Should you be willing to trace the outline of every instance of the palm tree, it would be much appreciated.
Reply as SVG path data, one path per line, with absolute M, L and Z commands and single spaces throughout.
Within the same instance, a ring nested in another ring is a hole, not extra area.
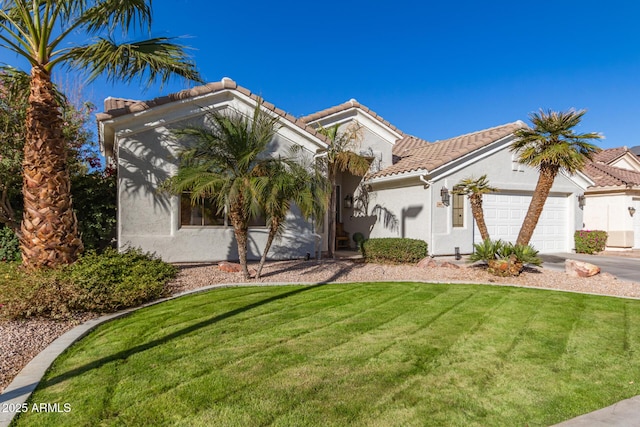
M 511 151 L 518 153 L 518 161 L 523 164 L 537 168 L 539 172 L 539 177 L 529 207 L 518 236 L 516 243 L 520 245 L 527 245 L 531 239 L 556 176 L 562 169 L 571 174 L 582 170 L 587 162 L 601 149 L 588 141 L 603 138 L 600 133 L 575 133 L 574 129 L 580 122 L 587 110 L 560 112 L 539 110 L 539 113 L 530 113 L 530 119 L 534 127 L 520 129 L 514 133 L 518 137 L 511 145 Z
M 353 151 L 360 138 L 360 128 L 356 125 L 352 125 L 348 127 L 343 131 L 339 131 L 339 123 L 329 128 L 319 127 L 318 131 L 329 139 L 330 143 L 326 151 L 320 155 L 319 160 L 326 171 L 331 188 L 329 204 L 328 233 L 328 254 L 330 258 L 335 258 L 335 251 L 337 196 L 337 178 L 338 172 L 348 172 L 357 176 L 364 176 L 369 169 L 370 163 L 368 159 L 359 155 Z
M 260 278 L 263 267 L 274 239 L 284 231 L 286 216 L 290 209 L 292 202 L 296 205 L 305 219 L 312 217 L 322 217 L 326 209 L 327 182 L 326 178 L 316 173 L 311 172 L 311 168 L 306 167 L 297 154 L 299 148 L 293 150 L 286 159 L 279 158 L 271 163 L 267 174 L 269 181 L 263 195 L 262 207 L 267 217 L 267 222 L 269 229 L 269 235 L 256 274 L 256 278 Z
M 27 60 L 30 65 L 30 91 L 26 121 L 26 142 L 24 147 L 23 174 L 24 213 L 21 228 L 21 248 L 24 265 L 31 268 L 46 266 L 53 267 L 74 262 L 83 246 L 77 230 L 77 221 L 73 213 L 65 144 L 59 105 L 52 82 L 52 73 L 55 68 L 65 67 L 69 69 L 90 70 L 89 80 L 105 74 L 108 80 L 128 81 L 137 76 L 143 81 L 159 79 L 164 82 L 175 75 L 200 82 L 200 77 L 182 47 L 167 38 L 155 38 L 134 43 L 117 43 L 113 37 L 118 32 L 124 35 L 137 24 L 142 29 L 151 29 L 151 0 L 15 0 L 3 1 L 0 7 L 0 46 Z M 86 34 L 86 38 L 79 37 L 80 32 Z
M 490 186 L 486 174 L 477 179 L 472 177 L 461 180 L 454 188 L 453 192 L 456 194 L 462 194 L 467 195 L 470 201 L 473 216 L 475 220 L 481 235 L 483 241 L 489 239 L 489 235 L 484 218 L 484 215 L 482 205 L 483 194 L 497 191 L 497 189 Z
M 277 131 L 278 118 L 263 111 L 260 100 L 250 118 L 238 112 L 212 112 L 207 114 L 211 127 L 188 126 L 174 132 L 178 138 L 187 140 L 188 146 L 180 151 L 178 173 L 164 184 L 164 188 L 175 194 L 190 192 L 193 204 L 205 199 L 213 201 L 219 212 L 227 209 L 227 215 L 234 229 L 240 262 L 245 279 L 250 279 L 247 263 L 247 248 L 249 221 L 261 212 L 260 202 L 269 181 L 268 171 L 273 161 L 264 155 L 265 150 Z

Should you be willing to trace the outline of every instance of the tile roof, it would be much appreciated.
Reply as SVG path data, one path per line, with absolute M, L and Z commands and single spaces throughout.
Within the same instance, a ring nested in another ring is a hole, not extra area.
M 517 130 L 528 126 L 522 121 L 514 122 L 491 128 L 428 144 L 418 144 L 413 148 L 406 150 L 401 159 L 396 163 L 371 176 L 373 178 L 399 174 L 420 170 L 431 171 L 463 156 L 512 134 Z
M 107 98 L 104 102 L 104 107 L 105 111 L 96 115 L 97 121 L 103 121 L 122 116 L 148 110 L 154 107 L 184 100 L 198 96 L 209 94 L 226 90 L 234 90 L 255 100 L 262 98 L 247 89 L 239 85 L 230 78 L 225 77 L 219 82 L 214 82 L 203 85 L 146 101 L 140 101 L 117 98 Z M 263 101 L 264 107 L 280 116 L 304 130 L 324 141 L 328 143 L 328 139 L 304 121 L 276 107 L 269 102 Z
M 626 186 L 633 186 L 640 185 L 640 172 L 637 172 L 612 166 L 599 162 L 590 162 L 585 165 L 584 173 L 595 182 L 595 187 Z
M 367 113 L 383 124 L 401 135 L 405 134 L 396 127 L 371 110 L 354 99 L 352 99 L 344 103 L 300 118 L 304 122 L 308 123 L 316 121 L 336 113 L 348 110 L 352 108 L 357 108 Z
M 617 159 L 621 157 L 629 151 L 626 146 L 622 146 L 624 147 L 619 147 L 608 149 L 602 150 L 594 155 L 593 160 L 595 162 L 599 162 L 608 164 Z
M 431 143 L 427 141 L 410 135 L 406 135 L 402 138 L 397 140 L 394 145 L 392 151 L 392 155 L 399 157 L 403 157 L 410 149 L 421 147 Z

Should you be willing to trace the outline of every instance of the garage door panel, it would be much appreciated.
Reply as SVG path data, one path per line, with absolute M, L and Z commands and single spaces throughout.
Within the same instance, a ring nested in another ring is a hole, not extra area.
M 531 199 L 531 195 L 521 194 L 492 194 L 483 196 L 483 208 L 485 215 L 485 220 L 491 239 L 500 239 L 510 242 L 515 242 L 527 212 Z M 567 251 L 568 231 L 568 197 L 550 196 L 547 200 L 537 226 L 530 243 L 541 252 L 554 252 Z M 481 239 L 476 227 L 474 239 L 477 244 Z

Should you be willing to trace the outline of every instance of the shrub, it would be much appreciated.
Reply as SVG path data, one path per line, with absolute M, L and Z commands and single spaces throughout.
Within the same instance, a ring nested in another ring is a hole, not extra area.
M 608 235 L 605 231 L 597 230 L 579 230 L 574 233 L 575 249 L 577 253 L 582 253 L 591 254 L 603 251 L 605 249 Z
M 363 242 L 362 247 L 363 256 L 366 262 L 399 263 L 415 263 L 422 259 L 428 255 L 428 247 L 427 243 L 421 240 L 404 238 L 373 238 Z
M 110 312 L 129 307 L 133 307 L 167 295 L 165 284 L 177 274 L 177 268 L 139 250 L 130 250 L 122 254 L 112 249 L 108 249 L 102 254 L 90 252 L 80 258 L 76 264 L 56 270 L 47 269 L 31 272 L 24 271 L 18 263 L 0 263 L 0 317 L 11 318 L 43 317 L 58 318 L 66 318 L 77 312 Z
M 356 244 L 356 248 L 359 250 L 361 250 L 362 246 L 362 244 L 365 240 L 365 238 L 363 234 L 359 232 L 355 232 L 357 233 L 354 233 L 352 238 L 355 244 Z
M 506 243 L 501 240 L 494 241 L 487 239 L 480 243 L 474 244 L 474 252 L 469 258 L 470 262 L 485 261 L 488 265 L 488 272 L 498 276 L 516 276 L 520 274 L 525 264 L 541 265 L 542 261 L 538 256 L 538 252 L 532 245 L 519 245 L 510 243 Z
M 76 302 L 77 308 L 90 311 L 107 312 L 139 305 L 145 302 L 166 296 L 165 283 L 176 276 L 177 270 L 175 266 L 164 262 L 152 255 L 144 253 L 136 249 L 131 249 L 121 254 L 116 249 L 107 249 L 101 254 L 90 252 L 80 258 L 77 263 L 72 266 L 69 273 L 69 279 L 81 291 L 80 296 Z
M 18 238 L 13 230 L 7 227 L 2 227 L 0 230 L 0 261 L 8 262 L 15 261 L 19 261 L 21 257 Z

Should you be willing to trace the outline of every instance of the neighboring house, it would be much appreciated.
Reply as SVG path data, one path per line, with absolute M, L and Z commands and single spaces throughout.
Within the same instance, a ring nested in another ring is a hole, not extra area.
M 584 229 L 603 230 L 608 232 L 607 249 L 612 250 L 621 250 L 640 249 L 640 161 L 637 155 L 626 147 L 619 147 L 602 151 L 594 157 L 593 161 L 588 163 L 584 172 L 595 183 L 585 191 L 584 222 Z
M 316 131 L 319 126 L 349 126 L 357 122 L 361 135 L 354 151 L 371 159 L 371 170 L 365 179 L 345 173 L 338 177 L 339 190 L 337 220 L 351 237 L 358 232 L 368 237 L 407 237 L 425 240 L 432 255 L 453 254 L 457 247 L 461 253 L 471 253 L 479 237 L 466 196 L 452 195 L 452 189 L 463 178 L 487 174 L 491 185 L 500 189 L 498 193 L 485 195 L 483 208 L 491 238 L 515 241 L 538 178 L 537 171 L 517 163 L 509 148 L 516 130 L 526 125 L 522 122 L 516 122 L 433 143 L 407 135 L 363 105 L 353 100 L 299 119 L 267 103 L 262 107 L 279 117 L 281 127 L 271 146 L 271 153 L 281 152 L 291 144 L 300 144 L 308 156 L 320 154 L 327 148 L 329 141 Z M 145 102 L 109 98 L 105 102 L 105 112 L 98 115 L 101 147 L 118 168 L 118 244 L 121 249 L 130 246 L 157 253 L 167 261 L 198 262 L 238 258 L 234 236 L 224 217 L 211 217 L 206 205 L 192 207 L 186 197 L 171 196 L 158 192 L 157 186 L 176 171 L 178 143 L 170 136 L 170 129 L 188 124 L 202 123 L 207 110 L 230 108 L 248 113 L 255 107 L 259 97 L 226 78 L 220 81 Z M 578 199 L 593 182 L 581 173 L 571 177 L 560 174 L 556 180 L 531 243 L 542 252 L 570 251 L 573 247 L 573 231 L 582 227 L 582 211 L 578 206 Z M 303 257 L 327 249 L 326 224 L 309 224 L 292 211 L 287 231 L 271 252 L 272 258 Z M 268 232 L 262 223 L 250 228 L 249 259 L 259 259 Z

